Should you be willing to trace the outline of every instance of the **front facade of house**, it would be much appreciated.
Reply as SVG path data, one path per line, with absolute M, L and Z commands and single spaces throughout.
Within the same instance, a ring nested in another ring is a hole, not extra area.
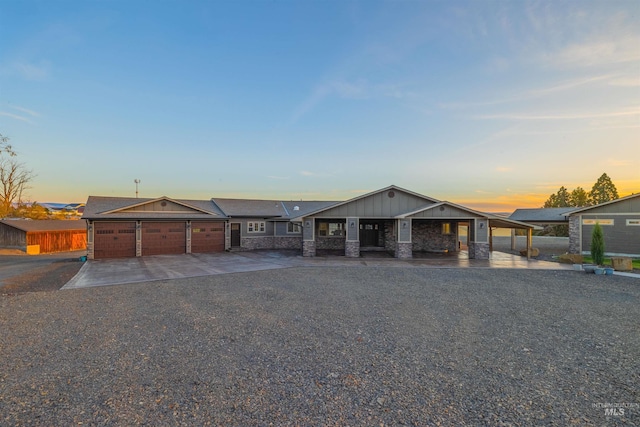
M 469 258 L 489 258 L 489 228 L 494 225 L 532 230 L 533 226 L 479 212 L 448 202 L 441 201 L 394 186 L 392 186 L 342 202 L 322 201 L 286 201 L 213 198 L 207 201 L 177 200 L 164 197 L 153 199 L 89 197 L 83 217 L 88 221 L 87 247 L 89 259 L 186 253 L 259 250 L 260 249 L 297 249 L 305 256 L 313 256 L 327 252 L 339 253 L 349 257 L 359 257 L 362 251 L 384 251 L 400 258 L 411 258 L 414 252 L 452 253 L 460 250 L 458 231 L 459 226 L 467 226 L 469 238 Z
M 595 224 L 599 223 L 603 231 L 605 246 L 605 254 L 609 256 L 640 256 L 640 194 L 632 194 L 632 195 L 594 206 L 575 210 L 569 213 L 569 252 L 579 254 L 590 254 L 591 238 Z

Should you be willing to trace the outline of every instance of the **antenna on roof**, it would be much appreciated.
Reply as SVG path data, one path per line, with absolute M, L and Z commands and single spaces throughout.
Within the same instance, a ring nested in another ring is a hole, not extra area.
M 138 179 L 134 179 L 134 182 L 136 186 L 136 198 L 138 198 L 138 184 L 142 181 Z

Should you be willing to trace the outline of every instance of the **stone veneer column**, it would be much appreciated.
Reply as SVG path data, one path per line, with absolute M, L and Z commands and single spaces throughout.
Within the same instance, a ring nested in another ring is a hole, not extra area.
M 581 235 L 580 231 L 581 225 L 581 217 L 578 215 L 573 215 L 569 217 L 569 253 L 574 254 L 581 254 Z
M 469 242 L 469 259 L 490 259 L 490 250 L 489 243 L 473 242 Z
M 345 244 L 345 256 L 348 257 L 359 257 L 360 255 L 360 242 L 358 241 L 346 241 Z
M 136 257 L 141 257 L 142 255 L 142 240 L 141 221 L 136 221 Z
M 410 242 L 396 242 L 396 246 L 395 253 L 396 258 L 407 259 L 408 259 L 412 258 L 412 254 L 413 250 L 412 245 L 414 245 Z
M 316 254 L 316 242 L 314 241 L 308 240 L 304 240 L 302 246 L 303 256 L 306 257 L 314 257 Z

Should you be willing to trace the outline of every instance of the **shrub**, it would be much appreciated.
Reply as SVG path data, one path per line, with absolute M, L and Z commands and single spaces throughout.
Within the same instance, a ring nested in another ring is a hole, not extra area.
M 597 265 L 602 265 L 604 262 L 604 253 L 605 249 L 603 232 L 600 224 L 596 222 L 592 232 L 591 247 L 591 255 L 593 262 Z

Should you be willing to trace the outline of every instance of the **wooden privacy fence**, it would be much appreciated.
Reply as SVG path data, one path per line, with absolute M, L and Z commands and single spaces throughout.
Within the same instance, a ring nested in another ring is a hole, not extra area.
M 86 249 L 87 239 L 87 235 L 86 230 L 64 230 L 60 231 L 49 231 L 27 232 L 27 246 L 39 245 L 40 249 L 40 253 L 47 253 L 69 251 L 83 250 Z

